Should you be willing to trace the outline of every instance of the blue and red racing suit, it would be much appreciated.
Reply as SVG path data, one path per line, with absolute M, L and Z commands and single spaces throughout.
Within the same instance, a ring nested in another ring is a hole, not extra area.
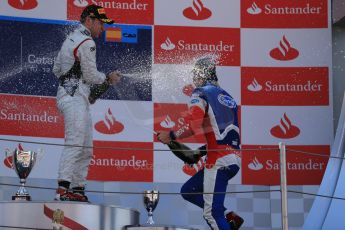
M 211 229 L 216 229 L 227 230 L 231 228 L 224 217 L 227 211 L 224 206 L 225 194 L 229 180 L 236 175 L 240 168 L 240 158 L 237 150 L 240 145 L 240 135 L 238 123 L 237 105 L 233 98 L 224 90 L 215 84 L 207 83 L 205 86 L 194 89 L 188 106 L 189 112 L 185 119 L 185 124 L 178 130 L 174 134 L 177 140 L 201 133 L 206 137 L 207 146 L 206 167 L 191 178 L 182 186 L 181 191 L 183 198 L 192 203 L 202 208 L 204 217 Z M 188 193 L 207 193 L 205 194 L 190 194 Z

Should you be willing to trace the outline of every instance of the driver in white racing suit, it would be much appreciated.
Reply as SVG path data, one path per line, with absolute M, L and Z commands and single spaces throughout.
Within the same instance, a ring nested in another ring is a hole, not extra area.
M 56 192 L 56 200 L 67 201 L 80 201 L 87 202 L 88 199 L 84 192 L 89 163 L 92 157 L 92 150 L 93 142 L 92 133 L 93 131 L 91 118 L 89 97 L 90 93 L 90 86 L 94 84 L 116 84 L 120 79 L 118 72 L 112 72 L 107 75 L 97 70 L 96 61 L 96 47 L 93 38 L 98 38 L 104 30 L 104 23 L 111 24 L 114 22 L 106 16 L 104 8 L 96 5 L 89 5 L 83 11 L 80 18 L 81 25 L 68 36 L 62 45 L 54 64 L 53 71 L 55 75 L 59 78 L 59 85 L 57 93 L 57 105 L 64 117 L 65 139 L 65 144 L 59 164 L 58 175 L 58 188 Z

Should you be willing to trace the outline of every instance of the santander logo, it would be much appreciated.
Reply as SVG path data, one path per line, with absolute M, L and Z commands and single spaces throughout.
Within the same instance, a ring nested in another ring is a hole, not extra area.
M 182 92 L 183 90 L 183 94 L 185 94 L 185 95 L 190 97 L 191 96 L 194 89 L 194 88 L 193 84 L 189 84 L 185 86 L 184 85 Z
M 277 47 L 271 50 L 270 52 L 270 56 L 275 59 L 277 60 L 284 61 L 292 60 L 298 57 L 299 55 L 299 51 L 291 46 L 290 43 L 284 35 L 282 39 L 279 44 L 279 47 Z
M 125 0 L 119 1 L 99 0 L 73 0 L 73 5 L 76 7 L 83 8 L 90 4 L 92 4 L 100 6 L 106 9 L 127 10 L 147 11 L 151 9 L 149 3 L 144 3 L 143 4 L 144 0 Z
M 282 119 L 281 117 L 280 124 L 278 125 L 273 127 L 270 131 L 271 135 L 278 138 L 287 139 L 293 138 L 299 135 L 300 133 L 300 129 L 296 126 L 292 124 L 292 123 L 286 114 L 285 112 Z
M 193 0 L 193 2 L 192 6 L 185 9 L 184 8 L 183 15 L 186 17 L 193 20 L 204 20 L 209 18 L 210 16 L 211 18 L 212 13 L 208 8 L 204 7 L 204 6 L 201 0 Z
M 168 36 L 167 39 L 166 38 L 165 42 L 162 43 L 160 47 L 162 48 L 160 49 L 167 50 L 171 50 L 175 49 L 176 45 L 173 43 L 171 41 Z
M 99 132 L 105 134 L 114 134 L 122 132 L 124 128 L 124 125 L 116 120 L 111 111 L 110 109 L 110 107 L 105 115 L 105 119 L 100 121 L 95 124 L 95 129 Z
M 37 0 L 8 0 L 9 5 L 13 7 L 14 8 L 22 10 L 30 10 L 36 8 L 38 4 Z
M 196 173 L 204 168 L 205 164 L 205 162 L 203 158 L 202 158 L 195 164 L 191 165 L 185 164 L 182 169 L 185 174 L 192 176 L 196 174 Z
M 172 121 L 169 115 L 167 115 L 165 119 L 160 123 L 160 126 L 164 128 L 173 128 L 175 126 L 175 122 Z
M 248 164 L 248 168 L 255 171 L 259 171 L 259 170 L 263 169 L 263 166 L 255 156 L 254 159 Z
M 260 14 L 262 11 L 262 9 L 258 7 L 256 3 L 254 1 L 253 3 L 247 10 L 248 13 L 253 15 Z
M 252 83 L 248 85 L 247 88 L 249 91 L 256 92 L 261 91 L 263 87 L 261 87 L 263 86 L 259 84 L 255 78 L 254 78 L 252 82 L 250 82 Z
M 85 7 L 89 4 L 87 0 L 74 0 L 73 3 L 75 6 L 80 7 Z

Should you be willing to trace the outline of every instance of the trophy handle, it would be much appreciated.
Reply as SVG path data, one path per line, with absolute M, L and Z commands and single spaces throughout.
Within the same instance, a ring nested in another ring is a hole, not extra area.
M 12 169 L 13 167 L 13 163 L 9 161 L 10 154 L 9 156 L 10 153 L 11 155 L 11 150 L 8 148 L 5 149 L 5 154 L 6 158 L 5 158 L 7 162 L 11 167 Z

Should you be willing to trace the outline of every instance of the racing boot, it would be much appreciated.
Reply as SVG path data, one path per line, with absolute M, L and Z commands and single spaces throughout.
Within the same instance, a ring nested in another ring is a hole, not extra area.
M 232 211 L 225 215 L 227 221 L 230 225 L 231 226 L 231 230 L 238 230 L 244 222 L 243 218 L 242 218 L 234 212 Z
M 84 195 L 79 193 L 76 193 L 72 192 L 65 188 L 61 187 L 59 187 L 56 191 L 56 196 L 54 200 L 59 201 L 69 201 L 84 202 L 88 202 L 88 198 Z
M 54 200 L 59 201 L 70 201 L 72 199 L 73 195 L 72 193 L 68 191 L 69 190 L 64 187 L 58 187 L 56 191 L 56 195 Z
M 88 199 L 88 198 L 85 194 L 85 187 L 78 186 L 80 187 L 74 187 L 72 188 L 74 196 L 76 197 L 74 198 L 78 200 L 76 201 L 83 202 L 89 202 Z

